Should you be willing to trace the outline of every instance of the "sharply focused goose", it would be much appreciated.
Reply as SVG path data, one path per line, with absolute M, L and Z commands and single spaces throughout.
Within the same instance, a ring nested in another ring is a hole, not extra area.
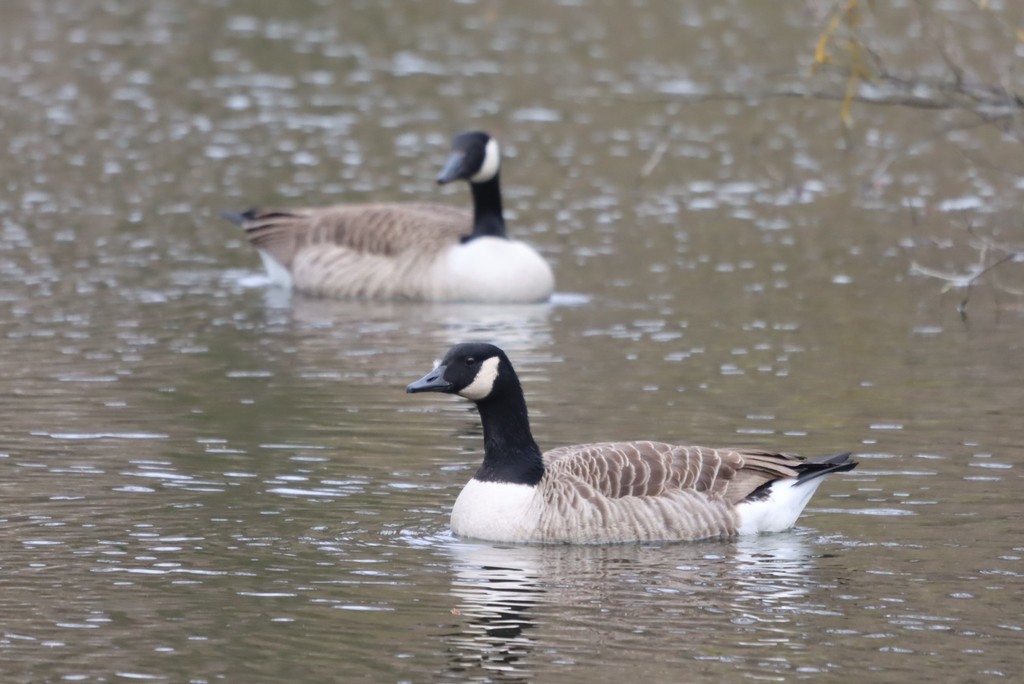
M 553 293 L 554 279 L 550 266 L 532 247 L 507 237 L 499 185 L 500 153 L 498 142 L 486 133 L 474 130 L 454 137 L 450 156 L 437 180 L 439 185 L 462 179 L 469 182 L 473 198 L 473 214 L 444 205 L 424 204 L 378 204 L 344 205 L 312 209 L 274 210 L 253 209 L 242 213 L 223 212 L 224 217 L 245 229 L 249 241 L 257 248 L 270 277 L 276 284 L 315 296 L 343 298 L 478 302 L 524 303 L 544 301 Z
M 476 402 L 483 426 L 485 451 L 482 465 L 458 496 L 451 514 L 451 528 L 456 535 L 498 542 L 587 543 L 693 540 L 782 531 L 791 527 L 827 473 L 852 470 L 857 465 L 848 452 L 809 460 L 794 455 L 742 449 L 719 449 L 646 441 L 595 443 L 557 448 L 542 454 L 530 431 L 526 405 L 520 382 L 506 354 L 493 344 L 465 343 L 453 346 L 434 370 L 407 387 L 407 393 L 438 392 L 459 395 Z

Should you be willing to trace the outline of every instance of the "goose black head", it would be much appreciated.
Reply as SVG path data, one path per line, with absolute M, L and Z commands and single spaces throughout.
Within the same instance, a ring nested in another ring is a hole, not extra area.
M 501 349 L 493 345 L 485 343 L 462 343 L 451 347 L 439 364 L 430 372 L 419 380 L 407 386 L 407 393 L 432 392 L 456 394 L 475 401 L 481 401 L 489 397 L 495 389 L 503 384 L 501 379 L 515 379 L 515 374 L 507 357 Z
M 470 131 L 459 134 L 453 139 L 451 153 L 440 174 L 437 178 L 437 184 L 442 185 L 458 180 L 465 180 L 471 183 L 484 183 L 493 179 L 498 173 L 500 166 L 500 148 L 496 139 L 482 131 Z

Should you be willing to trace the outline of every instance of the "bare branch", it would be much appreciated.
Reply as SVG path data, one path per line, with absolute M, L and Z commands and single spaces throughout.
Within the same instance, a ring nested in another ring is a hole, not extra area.
M 957 307 L 958 312 L 962 318 L 966 319 L 966 309 L 970 296 L 972 287 L 980 278 L 1003 264 L 1024 256 L 1024 252 L 1009 252 L 991 264 L 985 266 L 984 262 L 987 257 L 987 249 L 982 248 L 980 252 L 980 258 L 978 266 L 969 273 L 961 274 L 945 272 L 923 266 L 915 262 L 911 262 L 911 272 L 947 281 L 942 291 L 946 292 L 954 288 L 964 288 L 964 295 Z

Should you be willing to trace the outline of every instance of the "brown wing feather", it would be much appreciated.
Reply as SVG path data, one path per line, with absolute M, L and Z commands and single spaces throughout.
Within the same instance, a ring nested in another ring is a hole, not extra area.
M 544 454 L 545 464 L 562 475 L 569 476 L 587 489 L 612 499 L 630 496 L 661 496 L 673 491 L 684 490 L 703 492 L 732 504 L 740 502 L 758 487 L 773 480 L 799 475 L 796 468 L 804 459 L 793 455 L 754 450 L 720 449 L 692 446 L 680 446 L 657 442 L 635 442 L 601 443 L 558 448 Z
M 468 212 L 443 205 L 421 204 L 367 204 L 281 211 L 275 210 L 252 210 L 245 213 L 242 227 L 251 243 L 267 252 L 284 266 L 290 267 L 297 253 L 305 247 L 321 244 L 345 247 L 357 252 L 389 256 L 415 245 L 432 242 L 453 242 L 472 233 L 472 216 Z

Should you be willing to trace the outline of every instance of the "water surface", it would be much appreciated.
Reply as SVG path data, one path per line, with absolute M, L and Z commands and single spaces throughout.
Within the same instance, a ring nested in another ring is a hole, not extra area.
M 913 272 L 912 264 L 966 274 L 978 261 L 969 233 L 1020 243 L 1020 175 L 1012 173 L 1015 148 L 984 127 L 946 138 L 933 136 L 954 114 L 858 108 L 853 131 L 841 132 L 836 102 L 785 101 L 681 103 L 674 95 L 757 85 L 774 74 L 802 73 L 823 20 L 810 9 L 687 2 L 440 3 L 31 0 L 0 9 L 0 298 L 4 372 L 0 437 L 0 655 L 5 681 L 407 681 L 532 679 L 563 682 L 772 680 L 997 681 L 1021 678 L 1023 536 L 1021 532 L 1021 304 L 1015 263 L 972 290 L 966 323 L 955 310 L 964 293 Z M 694 544 L 532 548 L 472 543 L 450 536 L 447 512 L 481 456 L 479 420 L 464 401 L 403 393 L 452 343 L 466 339 L 496 340 L 520 370 L 540 445 L 632 438 L 767 447 L 813 454 L 854 449 L 862 466 L 823 485 L 795 531 L 758 539 Z M 466 188 L 437 189 L 432 182 L 454 131 L 483 127 L 501 136 L 507 160 L 503 175 L 510 228 L 553 261 L 560 291 L 551 305 L 519 307 L 350 303 L 293 298 L 267 288 L 257 257 L 217 211 L 258 204 L 427 199 L 466 205 Z M 966 57 L 984 67 L 990 26 L 965 10 L 960 23 Z M 926 41 L 904 41 L 900 31 L 889 48 L 904 61 L 942 67 Z

